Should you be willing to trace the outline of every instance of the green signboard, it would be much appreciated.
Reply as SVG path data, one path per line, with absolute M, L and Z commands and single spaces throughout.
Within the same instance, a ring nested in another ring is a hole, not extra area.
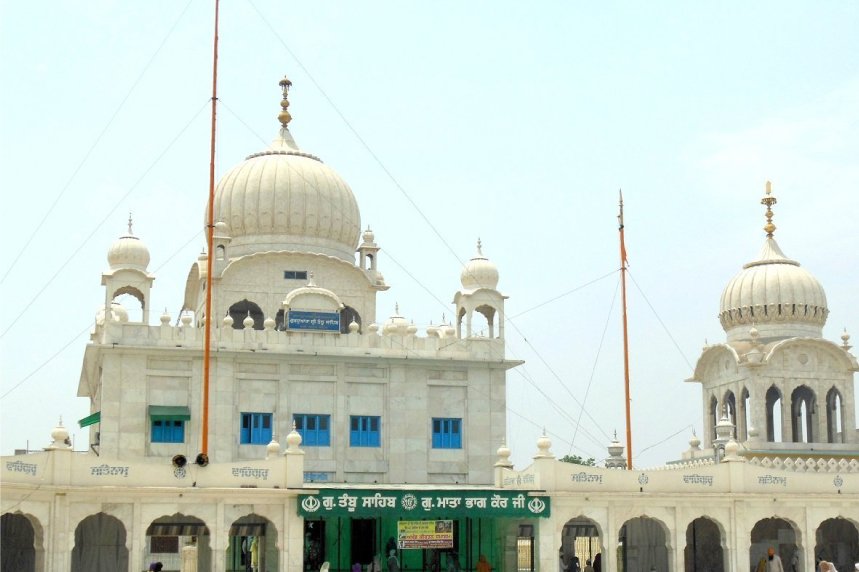
M 298 515 L 310 519 L 331 516 L 385 516 L 397 518 L 466 517 L 498 517 L 533 518 L 550 516 L 550 500 L 548 496 L 530 496 L 524 491 L 469 490 L 392 490 L 322 489 L 317 494 L 299 495 Z

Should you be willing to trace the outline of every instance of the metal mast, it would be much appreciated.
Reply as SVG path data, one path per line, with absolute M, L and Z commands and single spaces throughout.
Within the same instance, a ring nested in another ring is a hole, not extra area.
M 621 269 L 621 278 L 623 329 L 624 359 L 625 412 L 626 426 L 627 469 L 632 471 L 632 449 L 630 399 L 629 351 L 628 344 L 628 332 L 626 286 L 626 275 L 628 263 L 627 258 L 624 239 L 624 228 L 622 191 L 619 191 L 619 213 L 618 217 L 620 245 Z
M 209 178 L 209 195 L 206 232 L 207 246 L 206 294 L 204 319 L 205 323 L 204 346 L 203 381 L 202 426 L 201 449 L 203 455 L 208 456 L 209 395 L 210 383 L 211 340 L 212 316 L 212 276 L 214 265 L 213 238 L 214 226 L 215 156 L 216 142 L 215 138 L 216 130 L 218 47 L 219 0 L 215 0 L 212 90 L 210 159 Z

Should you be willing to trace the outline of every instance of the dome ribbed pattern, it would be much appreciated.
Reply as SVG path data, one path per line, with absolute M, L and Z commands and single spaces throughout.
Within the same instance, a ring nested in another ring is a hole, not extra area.
M 109 264 L 112 269 L 125 268 L 132 268 L 145 271 L 150 261 L 150 253 L 144 243 L 134 236 L 127 235 L 120 238 L 112 244 L 108 252 L 107 256 Z
M 238 254 L 248 254 L 258 250 L 295 250 L 335 255 L 348 260 L 353 259 L 360 234 L 360 212 L 354 196 L 346 182 L 332 169 L 313 156 L 297 150 L 285 149 L 281 145 L 281 150 L 275 149 L 251 156 L 224 176 L 216 189 L 214 211 L 215 220 L 227 223 L 233 251 Z
M 722 294 L 719 315 L 722 326 L 726 331 L 737 326 L 754 325 L 758 326 L 772 323 L 812 325 L 822 327 L 825 323 L 828 313 L 825 293 L 820 283 L 811 273 L 800 267 L 799 263 L 786 257 L 773 238 L 768 238 L 758 260 L 747 264 L 728 284 Z

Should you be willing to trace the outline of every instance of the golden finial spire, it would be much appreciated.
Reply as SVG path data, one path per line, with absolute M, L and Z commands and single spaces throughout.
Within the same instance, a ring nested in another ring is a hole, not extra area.
M 771 209 L 772 205 L 777 204 L 777 199 L 772 194 L 772 183 L 769 181 L 766 182 L 766 194 L 761 200 L 761 204 L 765 205 L 767 208 L 765 215 L 768 223 L 762 228 L 767 232 L 767 238 L 772 238 L 776 227 L 772 221 L 773 213 Z
M 292 118 L 288 110 L 289 105 L 288 96 L 288 91 L 292 84 L 292 83 L 285 75 L 279 83 L 282 89 L 282 99 L 280 103 L 282 110 L 278 115 L 278 119 L 285 130 Z

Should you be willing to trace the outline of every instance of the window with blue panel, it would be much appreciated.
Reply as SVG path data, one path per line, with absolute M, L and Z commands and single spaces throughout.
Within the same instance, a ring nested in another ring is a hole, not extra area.
M 302 446 L 330 446 L 330 415 L 324 414 L 294 414 L 295 427 L 302 438 Z
M 151 424 L 151 443 L 184 443 L 184 421 L 180 420 L 152 419 Z
M 461 418 L 432 418 L 432 447 L 443 449 L 462 449 L 462 422 Z
M 272 439 L 272 413 L 241 413 L 240 444 L 255 444 L 264 445 L 269 443 Z
M 350 416 L 350 447 L 380 447 L 380 430 L 381 422 L 379 416 Z

